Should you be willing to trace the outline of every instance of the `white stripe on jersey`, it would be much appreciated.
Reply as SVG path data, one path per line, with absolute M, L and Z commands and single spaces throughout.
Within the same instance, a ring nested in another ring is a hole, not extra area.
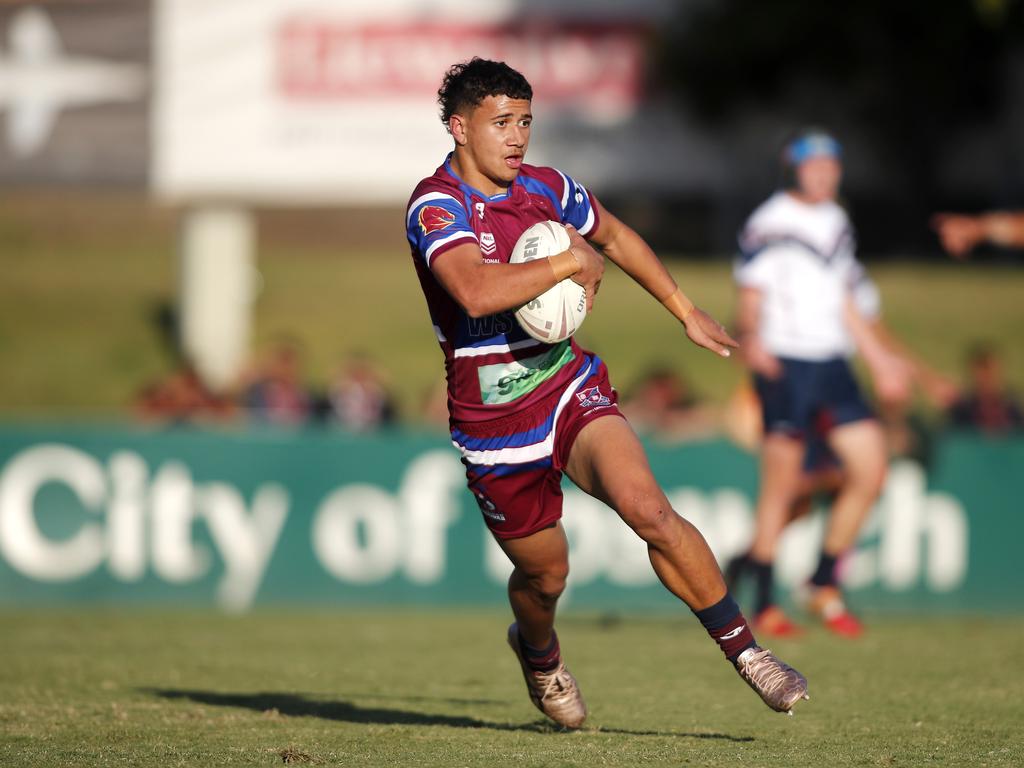
M 560 176 L 563 182 L 563 193 L 561 203 L 562 215 L 564 215 L 568 202 L 570 185 L 567 177 L 562 172 L 557 169 L 554 169 Z
M 589 204 L 588 209 L 588 216 L 582 227 L 578 231 L 581 236 L 585 236 L 590 232 L 594 225 L 595 219 L 595 215 L 593 205 Z M 579 188 L 588 199 L 588 203 L 589 203 L 589 194 L 581 185 Z
M 467 231 L 459 231 L 449 236 L 433 242 L 427 249 L 424 255 L 426 262 L 429 268 L 432 255 L 438 247 L 462 238 L 477 240 L 475 233 Z
M 412 216 L 417 207 L 424 203 L 435 200 L 448 199 L 460 205 L 462 204 L 452 195 L 440 192 L 431 192 L 421 196 L 412 202 L 407 212 L 407 225 L 411 223 Z
M 466 449 L 453 440 L 453 445 L 460 450 L 463 456 L 469 463 L 479 465 L 512 464 L 526 463 L 539 460 L 551 455 L 553 451 L 556 430 L 560 414 L 580 386 L 593 371 L 593 365 L 588 365 L 567 387 L 561 396 L 555 411 L 552 430 L 543 441 L 527 446 L 477 451 Z
M 475 347 L 468 347 L 458 348 L 454 350 L 454 357 L 473 357 L 498 353 L 505 353 L 535 346 L 539 346 L 543 343 L 532 339 L 527 339 L 507 344 L 498 344 Z

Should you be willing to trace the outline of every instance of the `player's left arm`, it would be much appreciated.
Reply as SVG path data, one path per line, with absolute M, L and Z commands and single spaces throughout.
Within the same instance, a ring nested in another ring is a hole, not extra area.
M 598 226 L 593 233 L 588 234 L 588 239 L 602 249 L 605 255 L 660 302 L 684 325 L 688 338 L 698 345 L 725 357 L 730 355 L 729 348 L 739 346 L 721 324 L 694 304 L 682 291 L 664 265 L 641 236 L 610 213 L 599 202 L 593 200 L 598 212 Z
M 889 348 L 879 334 L 877 326 L 865 317 L 852 294 L 848 294 L 843 307 L 844 321 L 857 348 L 869 369 L 876 393 L 881 400 L 889 402 L 903 402 L 909 398 L 912 371 L 908 362 Z
M 875 335 L 884 346 L 894 354 L 902 358 L 909 367 L 912 380 L 918 384 L 923 392 L 932 403 L 943 408 L 949 407 L 959 396 L 959 388 L 951 378 L 934 368 L 912 350 L 907 345 L 880 317 L 866 318 Z

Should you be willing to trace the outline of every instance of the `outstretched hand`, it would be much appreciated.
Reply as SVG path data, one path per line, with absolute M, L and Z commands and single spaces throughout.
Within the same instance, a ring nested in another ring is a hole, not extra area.
M 944 249 L 952 256 L 959 259 L 965 259 L 970 251 L 986 239 L 986 233 L 984 219 L 980 216 L 976 216 L 946 213 L 940 213 L 933 216 L 931 220 L 931 226 L 936 232 Z
M 689 339 L 697 345 L 710 350 L 723 357 L 730 357 L 730 348 L 738 348 L 738 342 L 731 337 L 722 325 L 698 307 L 694 307 L 684 322 L 686 333 Z

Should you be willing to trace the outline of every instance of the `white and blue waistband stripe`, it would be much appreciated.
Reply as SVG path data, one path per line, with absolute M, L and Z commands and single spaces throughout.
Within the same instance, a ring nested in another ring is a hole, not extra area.
M 599 358 L 588 356 L 572 381 L 567 386 L 560 397 L 556 407 L 543 424 L 529 430 L 511 435 L 482 438 L 473 438 L 457 430 L 452 432 L 452 444 L 458 448 L 467 462 L 478 465 L 519 464 L 534 462 L 550 456 L 553 452 L 558 418 L 577 390 L 598 369 L 600 362 Z

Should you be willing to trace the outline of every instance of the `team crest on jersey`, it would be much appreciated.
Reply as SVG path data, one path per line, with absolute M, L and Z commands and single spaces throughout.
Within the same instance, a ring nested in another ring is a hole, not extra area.
M 493 234 L 488 232 L 484 232 L 480 234 L 480 248 L 483 253 L 489 255 L 493 254 L 496 250 L 496 243 Z
M 611 402 L 610 398 L 602 394 L 597 386 L 595 386 L 577 393 L 576 396 L 582 408 L 610 406 Z
M 478 214 L 480 219 L 483 220 L 484 216 L 485 208 L 485 203 L 481 202 L 477 202 L 474 207 Z
M 424 235 L 428 235 L 432 233 L 444 230 L 455 223 L 455 214 L 448 210 L 439 206 L 425 206 L 420 211 L 418 219 L 419 225 Z

